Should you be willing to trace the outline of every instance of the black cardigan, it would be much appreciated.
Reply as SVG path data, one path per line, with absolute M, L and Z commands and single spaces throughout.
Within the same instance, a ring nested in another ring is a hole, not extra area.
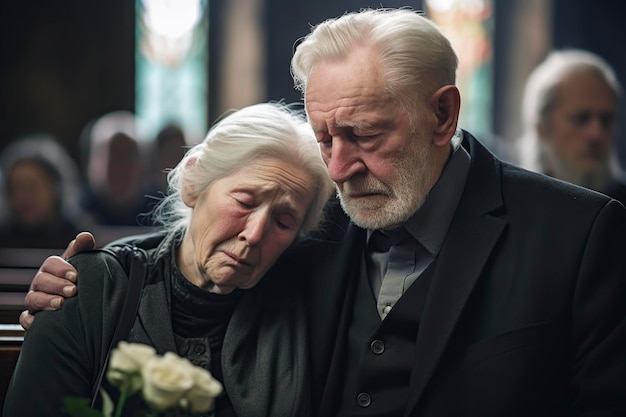
M 127 245 L 139 247 L 147 251 L 150 265 L 136 319 L 127 340 L 151 345 L 160 353 L 176 350 L 170 312 L 171 289 L 169 267 L 157 254 L 162 253 L 165 235 L 161 233 L 134 237 L 110 246 L 117 253 L 124 267 L 107 253 L 97 251 L 75 255 L 70 261 L 78 269 L 78 296 L 67 300 L 63 308 L 53 312 L 40 312 L 26 336 L 14 374 L 7 393 L 3 415 L 7 417 L 28 416 L 59 416 L 64 396 L 89 397 L 105 357 L 117 322 L 128 284 L 127 272 L 135 259 Z M 293 277 L 266 276 L 255 288 L 243 292 L 227 328 L 222 351 L 223 383 L 237 416 L 305 416 L 310 414 L 310 390 L 308 364 L 308 345 L 304 312 L 295 290 Z

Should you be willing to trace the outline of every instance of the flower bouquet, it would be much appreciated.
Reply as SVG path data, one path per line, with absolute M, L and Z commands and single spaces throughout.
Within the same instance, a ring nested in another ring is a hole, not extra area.
M 157 356 L 155 349 L 146 345 L 121 341 L 111 354 L 106 376 L 110 384 L 120 389 L 119 401 L 115 405 L 108 393 L 102 389 L 103 407 L 102 412 L 89 407 L 90 399 L 71 397 L 65 399 L 62 411 L 68 415 L 75 417 L 122 417 L 126 400 L 132 396 L 140 395 L 147 408 L 141 414 L 143 416 L 158 416 L 165 412 L 180 411 L 191 414 L 206 413 L 212 408 L 214 400 L 222 391 L 222 386 L 219 381 L 215 380 L 207 370 L 193 365 L 190 361 L 171 352 Z

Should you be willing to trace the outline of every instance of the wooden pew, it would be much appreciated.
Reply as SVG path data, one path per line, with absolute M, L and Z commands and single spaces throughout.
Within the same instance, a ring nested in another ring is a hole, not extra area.
M 23 328 L 18 324 L 0 324 L 0 411 L 4 405 L 5 395 L 20 352 L 24 334 Z
M 24 335 L 24 331 L 19 322 L 19 314 L 25 309 L 24 299 L 31 281 L 44 258 L 51 254 L 51 250 L 0 249 L 0 410 L 2 409 L 7 388 L 20 351 Z

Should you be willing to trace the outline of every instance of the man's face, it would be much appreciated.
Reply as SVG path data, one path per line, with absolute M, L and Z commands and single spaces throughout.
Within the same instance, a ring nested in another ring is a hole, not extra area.
M 609 169 L 609 159 L 615 127 L 617 102 L 614 94 L 610 87 L 597 75 L 579 72 L 568 75 L 557 88 L 554 104 L 544 124 L 539 129 L 539 136 L 546 152 L 550 166 L 553 170 L 550 174 L 558 178 L 581 185 L 592 187 L 596 177 L 606 177 Z
M 255 285 L 283 251 L 292 243 L 300 229 L 307 210 L 312 202 L 314 185 L 310 176 L 299 167 L 274 158 L 260 159 L 213 183 L 196 198 L 184 191 L 183 201 L 193 209 L 191 220 L 179 252 L 178 263 L 183 275 L 196 285 L 217 293 L 228 293 L 237 288 L 249 288 Z
M 317 64 L 308 81 L 305 103 L 310 123 L 314 130 L 331 178 L 336 184 L 343 208 L 356 224 L 365 228 L 389 229 L 401 225 L 421 206 L 435 180 L 434 151 L 428 132 L 432 128 L 427 117 L 414 116 L 414 125 L 412 130 L 409 115 L 385 89 L 382 69 L 374 55 L 365 48 L 357 48 L 343 61 L 323 61 Z

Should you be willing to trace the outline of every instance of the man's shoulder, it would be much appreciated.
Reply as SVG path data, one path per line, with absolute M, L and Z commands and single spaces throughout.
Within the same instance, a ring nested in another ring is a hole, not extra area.
M 546 203 L 550 203 L 563 202 L 564 204 L 571 203 L 578 206 L 582 205 L 601 206 L 605 205 L 610 199 L 607 195 L 564 181 L 549 176 L 544 174 L 533 172 L 506 162 L 502 162 L 502 171 L 503 191 L 508 195 L 512 197 L 516 196 L 524 198 L 530 198 L 536 204 L 541 204 L 541 200 L 546 200 Z
M 604 191 L 607 195 L 621 202 L 626 207 L 626 184 L 620 180 L 614 180 L 609 183 L 608 187 Z
M 595 211 L 608 203 L 609 199 L 606 195 L 532 171 L 528 170 L 506 161 L 494 155 L 490 151 L 468 132 L 464 132 L 464 145 L 472 157 L 472 168 L 470 168 L 470 176 L 474 179 L 465 185 L 481 192 L 477 194 L 484 196 L 490 193 L 497 193 L 501 195 L 504 206 L 509 210 L 515 210 L 519 208 L 533 212 L 538 211 L 551 211 L 556 208 L 562 208 L 569 207 L 581 210 L 589 209 Z

